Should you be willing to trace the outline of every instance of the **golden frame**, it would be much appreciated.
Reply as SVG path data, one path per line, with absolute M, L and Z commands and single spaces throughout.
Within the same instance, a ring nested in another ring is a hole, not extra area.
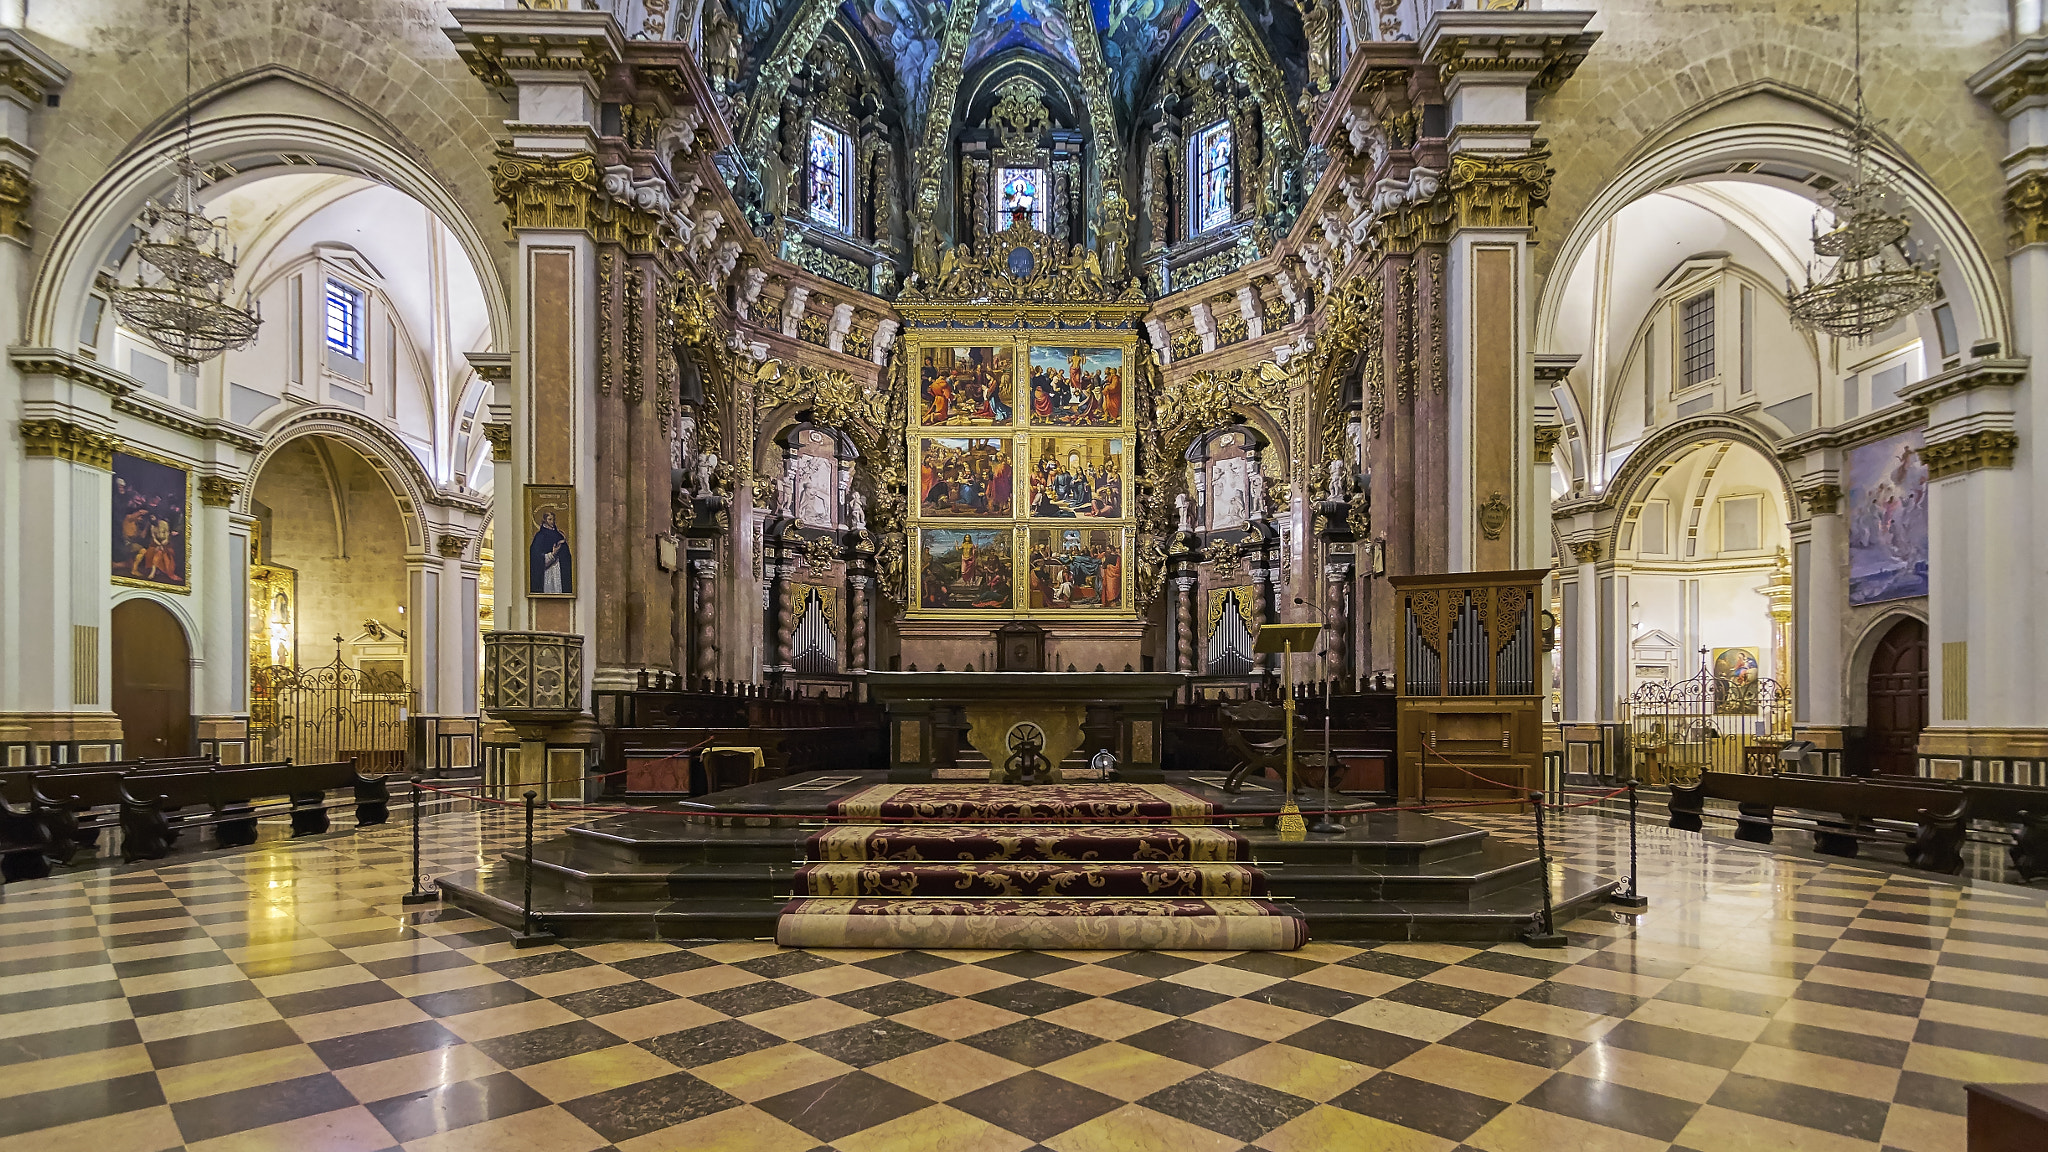
M 180 595 L 190 595 L 193 587 L 193 565 L 197 550 L 194 546 L 196 490 L 194 467 L 191 463 L 168 458 L 124 442 L 114 450 L 114 459 L 109 465 L 108 478 L 107 509 L 112 513 L 116 496 L 115 484 L 118 473 L 118 458 L 123 455 L 148 463 L 181 471 L 185 480 L 185 500 L 182 512 L 184 543 L 182 582 L 174 583 L 115 575 L 110 561 L 108 577 L 112 584 Z M 116 531 L 112 543 L 117 545 L 119 537 Z
M 916 477 L 923 439 L 1009 437 L 1012 455 L 1011 516 L 928 516 L 921 511 L 922 492 L 908 500 L 909 599 L 905 620 L 988 620 L 1035 619 L 1069 622 L 1134 620 L 1135 474 L 1137 439 L 1135 383 L 1137 357 L 1143 353 L 1133 314 L 1129 327 L 1098 327 L 1099 319 L 1082 320 L 1099 312 L 1106 318 L 1116 310 L 1098 306 L 1074 309 L 1035 306 L 1027 318 L 1017 306 L 989 306 L 984 310 L 971 305 L 950 305 L 932 317 L 909 316 L 901 339 L 907 364 L 905 450 Z M 1113 609 L 1031 609 L 1029 590 L 1030 531 L 1060 527 L 1120 531 L 1122 551 L 1120 607 Z M 1033 517 L 1028 473 L 1035 444 L 1041 440 L 1122 439 L 1119 470 L 1123 494 L 1121 514 L 1113 517 Z M 1007 609 L 923 608 L 923 530 L 1011 530 L 1012 603 Z M 1121 354 L 1121 404 L 1117 423 L 1102 425 L 1034 424 L 1031 419 L 1030 360 L 1034 348 L 1115 350 Z M 1007 347 L 1011 354 L 1010 423 L 1002 424 L 926 426 L 923 422 L 923 362 L 926 349 Z M 1022 328 L 1026 321 L 1046 326 Z

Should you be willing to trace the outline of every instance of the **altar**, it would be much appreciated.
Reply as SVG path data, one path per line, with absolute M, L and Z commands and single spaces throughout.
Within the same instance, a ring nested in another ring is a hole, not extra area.
M 889 733 L 889 781 L 905 783 L 988 778 L 990 768 L 1000 768 L 1011 753 L 1005 739 L 1020 724 L 1033 725 L 1041 735 L 1043 757 L 1053 765 L 1088 759 L 1104 749 L 1116 756 L 1120 778 L 1134 783 L 1160 781 L 1163 714 L 1188 677 L 1182 673 L 1104 672 L 868 672 L 864 678 L 870 700 L 885 708 Z

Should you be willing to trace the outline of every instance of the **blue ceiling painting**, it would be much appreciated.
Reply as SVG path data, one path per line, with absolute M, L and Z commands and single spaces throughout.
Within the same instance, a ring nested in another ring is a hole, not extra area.
M 921 130 L 933 73 L 949 15 L 949 0 L 850 0 L 840 6 L 845 19 L 863 30 L 894 75 L 908 125 L 913 137 Z
M 1062 63 L 1077 74 L 1081 66 L 1073 43 L 1073 33 L 1062 8 L 1051 0 L 976 0 L 981 5 L 970 34 L 964 65 L 970 70 L 987 57 L 1014 47 L 1033 49 Z
M 1174 39 L 1199 14 L 1199 5 L 1189 0 L 1093 0 L 1095 22 L 1103 37 L 1105 62 L 1112 94 L 1120 112 L 1130 114 Z

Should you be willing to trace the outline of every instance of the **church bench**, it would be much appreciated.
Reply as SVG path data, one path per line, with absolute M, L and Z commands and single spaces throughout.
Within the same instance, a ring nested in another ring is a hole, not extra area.
M 46 826 L 27 808 L 18 808 L 4 798 L 0 798 L 0 882 L 46 878 L 50 872 L 50 835 Z
M 388 788 L 385 778 L 359 775 L 354 760 L 322 764 L 284 764 L 183 773 L 149 774 L 124 779 L 119 818 L 123 834 L 123 855 L 128 861 L 163 857 L 180 829 L 212 827 L 217 847 L 243 846 L 255 842 L 257 819 L 273 810 L 290 813 L 294 837 L 329 830 L 328 809 L 354 803 L 358 828 L 378 824 L 388 820 Z M 329 800 L 328 793 L 347 790 L 347 799 Z
M 1735 802 L 1738 812 L 1735 838 L 1753 843 L 1772 844 L 1778 809 L 1790 810 L 1811 826 L 1816 853 L 1854 857 L 1863 841 L 1900 846 L 1913 866 L 1952 874 L 1962 869 L 1961 845 L 1971 807 L 1968 794 L 1932 795 L 1925 789 L 1860 780 L 1787 774 L 1760 776 L 1706 771 L 1694 787 L 1672 785 L 1669 826 L 1682 830 L 1700 832 L 1706 799 Z
M 2023 880 L 2030 881 L 2048 875 L 2048 788 L 2003 783 L 1937 780 L 1929 777 L 1882 777 L 1886 786 L 1920 789 L 1936 795 L 1968 797 L 1968 820 L 2012 826 L 2015 830 L 2015 842 L 2009 848 L 2010 861 Z M 1862 778 L 1875 784 L 1877 778 Z M 1935 801 L 1936 806 L 1953 801 Z
M 124 780 L 207 769 L 216 762 L 210 757 L 41 766 L 0 773 L 0 797 L 26 808 L 47 830 L 49 856 L 57 863 L 69 863 L 79 848 L 96 846 L 101 830 L 119 827 Z

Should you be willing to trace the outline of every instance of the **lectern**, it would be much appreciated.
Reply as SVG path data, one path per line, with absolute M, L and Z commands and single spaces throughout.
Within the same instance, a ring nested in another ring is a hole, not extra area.
M 1260 654 L 1283 654 L 1283 670 L 1286 756 L 1285 765 L 1285 799 L 1278 825 L 1281 840 L 1305 840 L 1306 826 L 1295 799 L 1293 734 L 1296 705 L 1292 692 L 1292 656 L 1296 651 L 1306 652 L 1312 649 L 1322 626 L 1318 623 L 1270 623 L 1262 626 L 1255 639 L 1254 652 Z

